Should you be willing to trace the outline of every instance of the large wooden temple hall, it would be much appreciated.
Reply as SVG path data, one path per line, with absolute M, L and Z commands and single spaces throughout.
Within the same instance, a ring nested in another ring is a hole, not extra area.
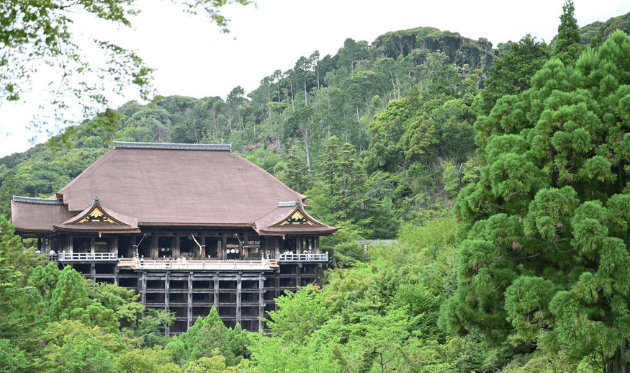
M 231 145 L 214 145 L 116 142 L 115 146 L 50 199 L 14 196 L 12 202 L 12 223 L 21 237 L 38 238 L 38 248 L 61 266 L 69 265 L 95 282 L 106 282 L 138 291 L 145 307 L 166 309 L 174 312 L 177 321 L 165 334 L 176 334 L 186 331 L 199 316 L 205 317 L 214 305 L 226 326 L 238 324 L 251 331 L 262 329 L 266 312 L 275 309 L 275 297 L 309 284 L 317 284 L 328 263 L 328 254 L 320 252 L 319 237 L 335 233 L 338 229 L 313 219 L 304 209 L 305 196 L 292 190 L 264 170 L 231 151 Z

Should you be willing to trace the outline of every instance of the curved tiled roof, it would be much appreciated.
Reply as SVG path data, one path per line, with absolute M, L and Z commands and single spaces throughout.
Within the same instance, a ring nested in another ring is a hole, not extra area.
M 292 190 L 261 168 L 232 152 L 209 147 L 204 151 L 190 151 L 199 149 L 181 149 L 181 144 L 161 144 L 160 148 L 154 148 L 154 144 L 138 144 L 134 147 L 120 146 L 118 142 L 116 148 L 109 151 L 58 193 L 70 211 L 83 211 L 97 195 L 105 206 L 118 213 L 137 218 L 139 225 L 167 225 L 171 224 L 210 225 L 242 224 L 253 225 L 254 221 L 275 209 L 280 201 L 303 200 L 304 196 Z
M 90 213 L 91 203 L 98 201 L 99 206 L 114 219 L 118 216 L 126 229 L 137 229 L 142 226 L 181 226 L 256 227 L 263 235 L 266 228 L 273 228 L 273 234 L 289 234 L 286 227 L 267 227 L 276 223 L 294 209 L 278 206 L 299 207 L 307 197 L 294 191 L 261 168 L 231 151 L 231 145 L 128 143 L 118 142 L 115 146 L 55 195 L 58 200 L 17 197 L 12 204 L 16 228 L 25 227 L 48 230 L 72 230 L 83 229 L 75 223 L 84 215 Z M 46 207 L 57 214 L 43 213 L 49 217 L 38 217 L 37 225 L 27 222 L 25 216 L 37 214 L 33 207 Z M 310 228 L 313 234 L 332 233 L 336 228 L 323 225 Z M 90 221 L 94 229 L 107 228 L 109 223 Z M 296 232 L 307 228 L 296 228 Z

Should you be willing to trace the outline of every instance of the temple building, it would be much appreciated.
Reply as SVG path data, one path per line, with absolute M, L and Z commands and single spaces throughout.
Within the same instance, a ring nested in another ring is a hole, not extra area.
M 230 145 L 170 144 L 116 142 L 112 149 L 50 199 L 13 196 L 11 218 L 18 234 L 25 238 L 37 238 L 39 249 L 62 266 L 69 265 L 95 282 L 107 282 L 140 292 L 143 306 L 173 311 L 176 317 L 175 324 L 164 332 L 168 335 L 185 332 L 199 316 L 205 317 L 214 305 L 226 326 L 238 324 L 251 331 L 262 329 L 266 312 L 275 309 L 275 298 L 309 284 L 317 284 L 328 264 L 328 254 L 320 252 L 319 237 L 332 234 L 339 229 L 317 221 L 304 210 L 306 196 L 292 190 L 267 172 L 233 152 Z

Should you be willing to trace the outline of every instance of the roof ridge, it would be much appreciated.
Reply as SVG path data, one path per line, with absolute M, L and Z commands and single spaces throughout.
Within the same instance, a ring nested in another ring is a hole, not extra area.
M 13 195 L 13 201 L 15 202 L 30 203 L 34 204 L 53 205 L 64 205 L 63 201 L 58 201 L 60 200 L 46 198 L 32 197 L 19 196 Z
M 183 150 L 206 151 L 227 151 L 232 152 L 232 144 L 197 144 L 175 143 L 159 143 L 137 142 L 128 142 L 114 141 L 115 149 L 140 149 L 163 150 Z

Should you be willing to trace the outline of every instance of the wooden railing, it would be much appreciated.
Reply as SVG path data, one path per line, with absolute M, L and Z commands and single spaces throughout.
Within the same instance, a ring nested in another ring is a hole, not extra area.
M 262 270 L 268 270 L 278 267 L 277 260 L 271 259 L 265 259 L 252 261 L 238 260 L 159 260 L 137 259 L 127 259 L 119 261 L 119 266 L 143 270 L 233 270 L 242 271 L 253 270 L 257 271 Z
M 307 261 L 324 262 L 328 262 L 328 252 L 321 254 L 280 254 L 278 261 L 281 262 L 290 262 Z
M 54 255 L 47 254 L 48 259 L 52 261 L 110 261 L 114 261 L 118 259 L 116 253 L 69 253 L 61 252 L 60 254 Z

